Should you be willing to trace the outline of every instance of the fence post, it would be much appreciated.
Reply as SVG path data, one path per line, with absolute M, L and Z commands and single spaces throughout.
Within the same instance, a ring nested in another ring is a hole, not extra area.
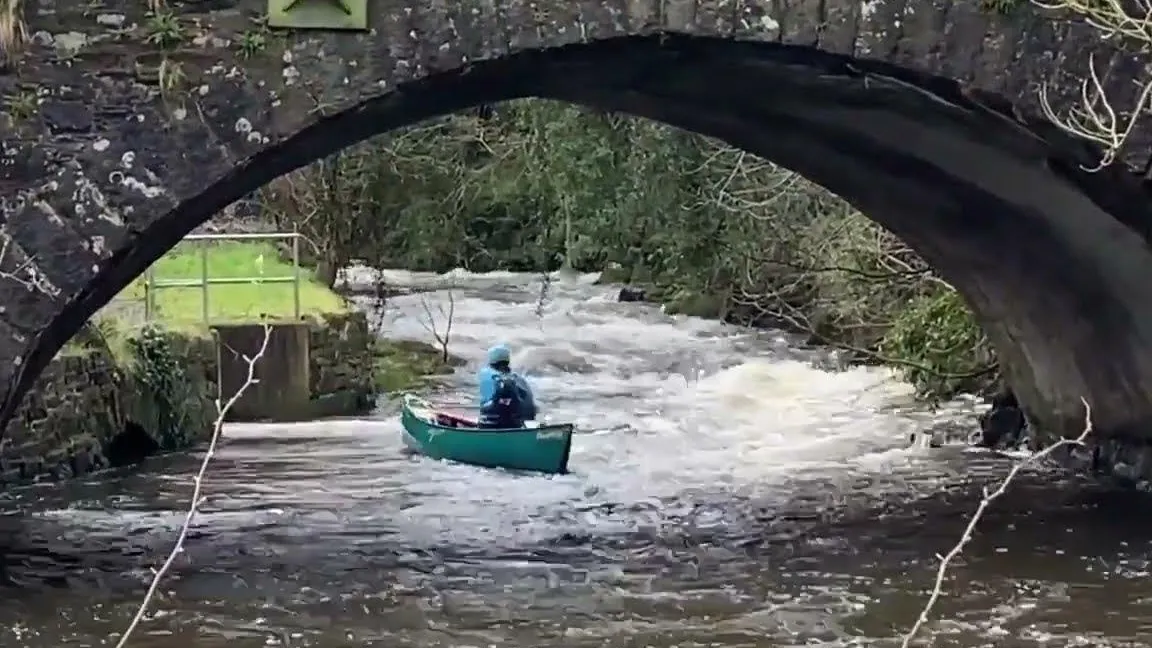
M 201 265 L 202 312 L 203 322 L 207 327 L 209 321 L 209 283 L 208 260 L 208 240 L 200 240 Z
M 151 265 L 145 270 L 144 287 L 144 319 L 146 324 L 151 322 L 153 306 L 153 285 L 154 271 Z
M 294 225 L 292 240 L 292 254 L 294 277 L 293 287 L 294 291 L 294 319 L 298 321 L 301 317 L 300 288 L 299 255 L 299 244 L 300 236 Z
M 184 241 L 199 246 L 200 266 L 200 281 L 179 280 L 168 282 L 156 278 L 154 268 L 150 265 L 144 272 L 144 316 L 146 322 L 150 322 L 156 315 L 157 306 L 155 302 L 156 292 L 163 288 L 187 288 L 200 286 L 201 292 L 201 300 L 202 320 L 205 325 L 210 325 L 210 288 L 213 283 L 223 283 L 230 284 L 248 281 L 259 283 L 267 281 L 273 283 L 286 283 L 290 281 L 293 285 L 294 316 L 298 320 L 302 317 L 300 260 L 300 240 L 304 237 L 294 228 L 290 234 L 285 232 L 244 234 L 214 234 L 189 235 Z M 261 276 L 249 278 L 231 277 L 215 281 L 210 277 L 209 260 L 210 245 L 215 241 L 264 240 L 281 240 L 292 238 L 292 260 L 294 273 L 291 277 L 281 276 L 266 278 L 261 268 Z

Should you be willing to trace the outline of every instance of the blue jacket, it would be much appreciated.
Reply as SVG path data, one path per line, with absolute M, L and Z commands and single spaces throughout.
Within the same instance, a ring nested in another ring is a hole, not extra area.
M 493 425 L 500 422 L 501 413 L 494 401 L 497 383 L 497 379 L 501 373 L 487 365 L 478 372 L 480 411 L 480 421 L 482 425 Z M 534 420 L 537 415 L 537 409 L 532 391 L 526 380 L 514 371 L 506 375 L 511 377 L 518 391 L 518 411 L 512 414 L 515 420 L 508 421 L 510 427 L 521 427 L 525 421 Z

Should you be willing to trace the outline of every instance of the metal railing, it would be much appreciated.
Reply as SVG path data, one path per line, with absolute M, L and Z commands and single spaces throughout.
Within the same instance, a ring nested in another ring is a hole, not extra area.
M 150 322 L 156 310 L 155 301 L 155 294 L 159 289 L 174 288 L 200 288 L 202 295 L 202 319 L 205 324 L 209 324 L 209 297 L 210 287 L 214 285 L 227 285 L 273 283 L 293 283 L 294 318 L 299 321 L 301 313 L 300 290 L 300 241 L 304 236 L 297 232 L 274 232 L 270 233 L 205 234 L 186 236 L 183 241 L 189 241 L 199 244 L 201 265 L 201 275 L 199 279 L 159 280 L 155 278 L 155 263 L 147 269 L 144 276 L 144 316 L 146 322 Z M 210 276 L 209 267 L 210 243 L 216 241 L 254 241 L 257 240 L 291 240 L 291 251 L 293 270 L 293 276 L 276 276 L 226 277 L 214 278 Z

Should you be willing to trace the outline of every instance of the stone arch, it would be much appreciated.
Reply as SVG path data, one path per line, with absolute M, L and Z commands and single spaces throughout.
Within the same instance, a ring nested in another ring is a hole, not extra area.
M 1019 119 L 1005 101 L 966 90 L 956 81 L 808 47 L 671 34 L 628 36 L 516 53 L 417 78 L 266 143 L 222 174 L 179 196 L 103 262 L 25 347 L 0 417 L 6 421 L 43 367 L 87 319 L 184 236 L 227 205 L 285 173 L 366 138 L 425 119 L 479 105 L 532 96 L 555 99 L 646 117 L 717 138 L 790 168 L 836 192 L 866 214 L 901 237 L 963 293 L 994 342 L 1026 408 L 1061 432 L 1079 425 L 1081 396 L 1094 404 L 1099 428 L 1115 434 L 1138 434 L 1152 418 L 1152 274 L 1152 210 L 1137 181 L 1119 169 L 1091 176 L 1078 167 L 1090 153 L 1048 125 Z M 68 276 L 65 260 L 56 268 L 40 266 L 49 276 Z M 190 159 L 186 167 L 166 170 L 170 175 L 199 173 Z

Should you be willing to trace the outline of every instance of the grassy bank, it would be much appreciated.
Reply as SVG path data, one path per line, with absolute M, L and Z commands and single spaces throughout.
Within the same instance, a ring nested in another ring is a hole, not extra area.
M 228 280 L 236 283 L 212 284 L 207 287 L 207 322 L 204 316 L 204 289 L 199 286 L 153 288 L 151 318 L 165 326 L 181 328 L 189 327 L 204 328 L 206 324 L 213 324 L 257 321 L 263 318 L 282 321 L 296 319 L 296 283 L 290 280 L 299 272 L 299 316 L 316 317 L 326 314 L 348 312 L 348 306 L 342 298 L 324 286 L 312 280 L 310 272 L 280 260 L 272 244 L 232 241 L 211 242 L 213 243 L 183 242 L 154 264 L 151 270 L 153 280 L 159 283 L 174 281 L 201 281 L 205 273 L 211 281 Z M 133 282 L 120 297 L 142 304 L 148 295 L 143 275 Z
M 198 285 L 185 287 L 153 287 L 148 321 L 169 329 L 192 335 L 207 334 L 210 325 L 262 321 L 294 321 L 299 317 L 320 323 L 353 310 L 344 298 L 314 279 L 312 269 L 294 266 L 281 258 L 271 242 L 217 241 L 207 243 L 187 241 L 178 245 L 152 266 L 150 276 L 154 282 L 201 282 L 206 274 L 210 281 L 227 280 L 231 283 L 209 284 L 207 288 L 207 315 L 205 319 L 205 289 Z M 415 387 L 426 377 L 447 373 L 460 362 L 454 358 L 445 363 L 439 350 L 426 343 L 378 339 L 367 341 L 373 348 L 377 386 L 385 392 Z M 145 323 L 146 277 L 141 275 L 102 314 L 102 329 L 112 329 L 112 339 L 122 339 Z
M 450 354 L 446 361 L 441 351 L 424 342 L 407 340 L 383 340 L 376 347 L 376 378 L 378 387 L 385 393 L 405 391 L 427 384 L 428 379 L 449 374 L 466 362 L 461 358 Z

